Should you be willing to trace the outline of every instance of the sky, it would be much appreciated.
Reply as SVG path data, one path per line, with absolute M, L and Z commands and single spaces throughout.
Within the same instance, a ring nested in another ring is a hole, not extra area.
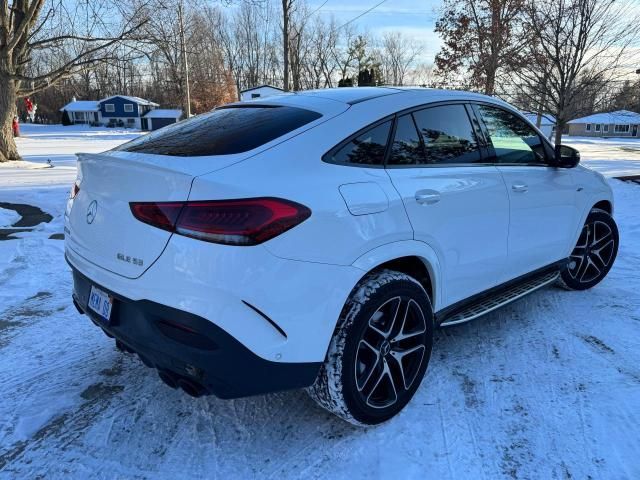
M 353 22 L 358 27 L 369 31 L 374 34 L 383 34 L 387 31 L 399 31 L 417 40 L 423 45 L 425 50 L 420 56 L 422 60 L 431 63 L 440 47 L 441 41 L 434 31 L 435 24 L 441 4 L 440 0 L 388 0 Z M 320 7 L 316 14 L 328 17 L 333 15 L 340 24 L 350 21 L 377 4 L 382 0 L 326 0 L 311 0 L 309 4 L 309 10 L 313 11 Z

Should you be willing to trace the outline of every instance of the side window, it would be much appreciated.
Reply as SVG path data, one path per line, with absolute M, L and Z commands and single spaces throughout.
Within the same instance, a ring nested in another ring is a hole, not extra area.
M 510 112 L 499 108 L 479 105 L 478 109 L 487 128 L 490 138 L 490 142 L 493 148 L 491 153 L 494 158 L 490 159 L 493 163 L 514 164 L 537 164 L 544 163 L 546 158 L 544 146 L 537 132 L 525 122 Z
M 424 151 L 411 113 L 398 118 L 393 143 L 391 149 L 391 155 L 388 161 L 388 165 L 407 165 L 424 164 L 425 160 Z
M 331 154 L 328 160 L 335 163 L 344 163 L 364 165 L 383 165 L 385 152 L 391 125 L 391 119 L 372 128 L 361 134 Z
M 450 105 L 433 107 L 418 111 L 413 113 L 418 130 L 422 138 L 425 150 L 427 164 L 446 164 L 477 163 L 481 161 L 477 140 L 464 105 Z

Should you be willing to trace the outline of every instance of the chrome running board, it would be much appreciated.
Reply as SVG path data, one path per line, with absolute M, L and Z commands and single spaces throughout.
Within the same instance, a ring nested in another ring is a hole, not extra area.
M 449 326 L 464 323 L 470 321 L 490 312 L 521 298 L 541 288 L 552 283 L 559 277 L 559 271 L 554 271 L 531 279 L 513 286 L 494 295 L 486 297 L 446 317 L 441 326 Z

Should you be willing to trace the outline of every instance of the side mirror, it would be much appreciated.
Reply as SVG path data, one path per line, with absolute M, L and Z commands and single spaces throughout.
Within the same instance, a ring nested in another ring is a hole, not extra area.
M 555 147 L 555 157 L 554 166 L 561 168 L 572 168 L 578 165 L 580 161 L 580 155 L 579 151 L 569 146 L 565 145 L 560 145 Z

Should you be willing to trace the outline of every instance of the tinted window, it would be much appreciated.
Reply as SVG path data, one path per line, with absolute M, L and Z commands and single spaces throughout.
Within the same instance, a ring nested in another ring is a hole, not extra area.
M 535 130 L 522 120 L 513 114 L 502 109 L 480 105 L 478 108 L 489 133 L 491 143 L 493 147 L 492 158 L 488 160 L 493 163 L 514 163 L 521 164 L 542 163 L 545 159 L 544 147 L 541 139 Z
M 140 137 L 115 149 L 117 150 L 176 156 L 197 156 L 235 154 L 254 149 L 321 117 L 319 113 L 298 108 L 282 106 L 245 106 L 240 107 L 223 107 L 161 129 Z
M 479 162 L 481 158 L 476 137 L 465 109 L 464 105 L 449 105 L 430 108 L 418 111 L 413 114 L 424 144 L 427 164 L 451 164 Z
M 391 123 L 390 120 L 368 130 L 334 152 L 330 157 L 330 162 L 370 165 L 383 165 L 386 146 L 388 140 Z
M 396 129 L 392 146 L 391 156 L 388 163 L 391 165 L 400 165 L 423 164 L 425 163 L 424 151 L 412 116 L 409 114 L 398 118 L 396 125 Z

